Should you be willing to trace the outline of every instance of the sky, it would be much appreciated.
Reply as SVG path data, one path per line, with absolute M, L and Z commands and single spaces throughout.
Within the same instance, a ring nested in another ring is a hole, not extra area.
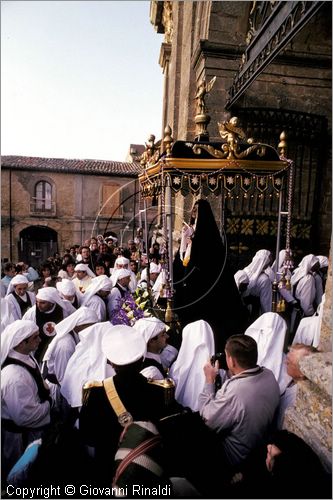
M 125 161 L 130 144 L 144 144 L 152 132 L 157 140 L 161 138 L 163 86 L 163 74 L 158 62 L 163 35 L 157 34 L 149 19 L 150 1 L 7 1 L 1 0 L 1 154 L 56 158 Z

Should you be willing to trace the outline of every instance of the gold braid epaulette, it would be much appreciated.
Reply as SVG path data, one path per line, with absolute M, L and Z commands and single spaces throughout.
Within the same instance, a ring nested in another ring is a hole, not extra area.
M 103 387 L 103 383 L 99 381 L 89 381 L 85 383 L 82 389 L 82 404 L 85 405 L 87 404 L 91 390 L 92 388 L 97 387 Z
M 84 390 L 90 389 L 94 387 L 101 387 L 103 386 L 103 382 L 99 381 L 89 381 L 84 384 L 83 389 Z
M 168 389 L 170 388 L 174 388 L 175 387 L 175 383 L 171 378 L 167 378 L 159 380 L 149 379 L 148 377 L 148 383 L 154 385 Z
M 159 388 L 163 389 L 163 396 L 164 404 L 167 408 L 174 401 L 175 397 L 175 382 L 170 378 L 166 378 L 161 380 L 148 379 L 148 383 L 153 386 L 159 387 Z

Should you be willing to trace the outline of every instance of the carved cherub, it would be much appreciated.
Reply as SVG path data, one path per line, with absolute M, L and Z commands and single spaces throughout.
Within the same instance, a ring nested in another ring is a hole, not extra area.
M 246 140 L 246 137 L 244 132 L 241 128 L 237 127 L 238 123 L 238 117 L 233 117 L 227 122 L 218 123 L 219 131 L 222 138 L 226 140 L 229 146 L 229 152 L 232 154 L 237 153 L 237 146 L 240 139 Z
M 207 95 L 211 90 L 216 80 L 216 76 L 214 76 L 207 84 L 205 78 L 201 80 L 197 88 L 195 98 L 197 102 L 197 114 L 203 114 L 207 112 L 207 108 L 205 103 L 205 99 Z

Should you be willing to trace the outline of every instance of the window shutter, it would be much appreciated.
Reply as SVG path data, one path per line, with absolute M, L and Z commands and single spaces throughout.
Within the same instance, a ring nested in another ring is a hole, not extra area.
M 115 184 L 110 185 L 102 185 L 102 205 L 100 215 L 113 216 L 117 217 L 122 215 L 120 204 L 120 186 Z

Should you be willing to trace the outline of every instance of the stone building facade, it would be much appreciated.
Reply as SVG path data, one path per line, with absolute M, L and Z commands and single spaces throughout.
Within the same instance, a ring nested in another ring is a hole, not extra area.
M 21 259 L 29 261 L 32 265 L 36 265 L 55 252 L 63 253 L 65 249 L 74 244 L 80 244 L 92 236 L 103 235 L 112 232 L 116 234 L 120 243 L 132 238 L 135 230 L 139 223 L 139 190 L 137 175 L 141 168 L 139 164 L 135 163 L 89 160 L 74 160 L 11 156 L 1 156 L 2 176 L 2 215 L 1 219 L 2 239 L 1 255 L 3 262 L 7 259 L 16 262 Z
M 285 131 L 287 138 L 286 156 L 295 162 L 291 243 L 291 247 L 299 258 L 308 253 L 329 255 L 331 243 L 332 190 L 331 149 L 331 32 L 332 10 L 330 2 L 240 2 L 232 1 L 178 2 L 152 0 L 149 18 L 156 31 L 164 34 L 159 60 L 164 76 L 164 98 L 162 132 L 168 124 L 171 128 L 173 140 L 194 141 L 198 133 L 195 98 L 202 80 L 210 82 L 215 75 L 217 79 L 206 100 L 210 121 L 208 128 L 210 142 L 220 140 L 217 124 L 236 115 L 248 137 L 253 137 L 257 141 L 277 147 L 281 131 Z M 296 406 L 289 411 L 284 425 L 305 439 L 320 456 L 327 469 L 331 469 L 332 456 L 332 269 L 330 263 L 320 347 L 321 353 L 308 356 L 301 365 L 307 379 L 299 385 Z M 209 200 L 214 210 L 217 222 L 221 225 L 223 211 L 228 210 L 229 218 L 242 216 L 242 209 L 234 203 L 223 207 L 220 198 L 210 194 Z M 179 220 L 187 217 L 193 205 L 193 197 L 179 195 L 174 198 Z M 255 250 L 255 234 L 251 235 L 250 245 L 243 245 L 245 235 L 239 234 L 238 251 L 243 251 L 248 263 Z
M 216 81 L 206 101 L 211 120 L 208 129 L 210 142 L 220 140 L 217 123 L 237 115 L 248 137 L 277 147 L 282 130 L 287 134 L 287 156 L 295 162 L 293 230 L 293 248 L 300 258 L 309 251 L 329 255 L 331 223 L 331 5 L 327 2 L 281 2 L 230 2 L 226 1 L 188 2 L 151 1 L 150 19 L 156 30 L 164 35 L 159 61 L 164 74 L 164 101 L 162 131 L 167 124 L 171 127 L 173 140 L 191 141 L 196 137 L 196 92 L 202 79 L 209 81 L 216 75 Z M 211 195 L 210 201 L 214 208 L 217 221 L 221 222 L 221 200 Z M 178 196 L 177 203 L 187 214 L 193 202 L 190 196 L 183 200 Z M 233 202 L 225 207 L 233 217 L 239 217 L 241 211 Z M 242 75 L 242 69 L 249 65 L 248 74 Z M 250 261 L 252 248 L 244 260 Z M 283 31 L 288 42 L 283 45 Z M 243 80 L 243 93 L 238 91 Z M 252 247 L 256 235 L 252 234 Z M 269 33 L 276 33 L 270 40 Z M 269 63 L 261 69 L 267 59 Z

